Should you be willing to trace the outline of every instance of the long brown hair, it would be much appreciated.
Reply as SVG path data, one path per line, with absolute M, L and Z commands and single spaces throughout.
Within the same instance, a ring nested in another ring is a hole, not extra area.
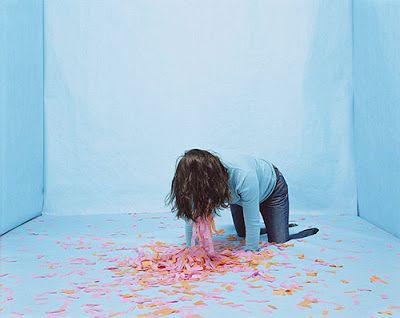
M 172 205 L 172 212 L 176 213 L 176 217 L 195 221 L 199 217 L 207 217 L 212 213 L 218 214 L 217 209 L 225 208 L 229 207 L 231 196 L 228 183 L 229 177 L 227 169 L 221 162 L 217 154 L 210 151 L 198 149 L 186 150 L 183 156 L 178 157 L 175 174 L 172 181 L 170 191 L 165 200 L 167 205 Z

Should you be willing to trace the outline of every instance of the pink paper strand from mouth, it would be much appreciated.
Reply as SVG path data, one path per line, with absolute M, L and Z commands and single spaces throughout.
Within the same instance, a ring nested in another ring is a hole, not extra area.
M 196 220 L 196 222 L 192 222 L 192 231 L 191 246 L 195 246 L 197 241 L 198 246 L 202 247 L 208 254 L 212 255 L 216 254 L 215 253 L 214 247 L 212 239 L 212 227 L 211 223 L 214 221 L 210 218 L 206 218 L 202 217 Z

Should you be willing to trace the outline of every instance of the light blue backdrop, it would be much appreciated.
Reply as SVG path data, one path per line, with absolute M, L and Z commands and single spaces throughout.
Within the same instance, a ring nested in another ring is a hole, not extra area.
M 46 6 L 46 54 L 47 186 L 46 213 L 62 214 L 165 210 L 161 202 L 168 189 L 176 158 L 185 148 L 200 147 L 219 151 L 248 152 L 273 160 L 284 172 L 290 185 L 292 208 L 301 210 L 354 213 L 355 209 L 355 184 L 352 161 L 351 66 L 351 9 L 349 0 L 332 3 L 321 1 L 298 2 L 268 1 L 203 3 L 170 1 L 162 5 L 143 1 L 121 1 L 114 7 L 111 2 L 47 1 Z M 399 130 L 399 51 L 400 3 L 393 1 L 355 1 L 353 5 L 354 45 L 353 60 L 355 144 L 359 212 L 362 217 L 398 236 L 400 232 L 398 211 L 400 207 Z M 0 5 L 2 49 L 0 53 L 1 66 L 1 189 L 0 234 L 41 213 L 43 199 L 42 68 L 42 1 L 2 1 Z
M 41 213 L 43 200 L 43 40 L 43 0 L 33 0 L 18 1 L 10 0 L 1 0 L 0 5 L 0 163 L 0 235 Z
M 355 130 L 358 196 L 360 216 L 390 232 L 400 237 L 400 71 L 400 1 L 363 1 L 355 0 L 354 5 L 354 50 Z
M 226 150 L 251 153 L 273 161 L 284 173 L 289 184 L 292 209 L 313 212 L 356 213 L 356 194 L 351 142 L 352 120 L 352 36 L 351 1 L 234 1 L 230 0 L 214 1 L 139 1 L 45 0 L 45 35 L 46 191 L 45 214 L 73 214 L 167 211 L 162 202 L 172 179 L 176 158 L 189 148 L 198 147 L 222 152 Z

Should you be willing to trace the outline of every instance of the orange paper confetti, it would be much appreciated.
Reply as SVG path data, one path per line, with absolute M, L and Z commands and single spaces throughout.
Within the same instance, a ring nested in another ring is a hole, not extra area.
M 370 279 L 370 282 L 374 283 L 376 282 L 380 282 L 384 284 L 388 284 L 387 282 L 383 280 L 379 277 L 374 275 L 374 277 L 373 275 Z
M 309 276 L 313 276 L 313 277 L 318 275 L 318 273 L 316 272 L 307 272 L 306 275 Z

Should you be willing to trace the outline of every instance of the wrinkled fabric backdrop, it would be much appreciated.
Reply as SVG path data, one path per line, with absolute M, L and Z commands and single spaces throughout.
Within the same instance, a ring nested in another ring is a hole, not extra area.
M 163 202 L 173 176 L 176 158 L 187 149 L 198 147 L 217 151 L 229 150 L 254 154 L 273 161 L 288 178 L 293 209 L 356 213 L 356 197 L 350 140 L 352 105 L 352 49 L 351 3 L 347 1 L 328 3 L 296 1 L 291 4 L 279 1 L 173 1 L 164 2 L 134 1 L 46 1 L 45 31 L 46 183 L 45 212 L 51 214 L 142 212 L 167 210 Z
M 28 79 L 37 90 L 24 90 L 25 98 L 41 106 L 41 96 L 34 95 L 44 87 L 44 108 L 36 107 L 33 115 L 24 119 L 36 128 L 21 137 L 11 123 L 21 120 L 5 109 L 20 102 L 6 97 L 2 107 L 2 123 L 8 122 L 9 131 L 2 127 L 2 138 L 13 136 L 30 147 L 43 150 L 44 137 L 44 159 L 35 155 L 38 161 L 26 160 L 2 144 L 2 171 L 11 171 L 10 162 L 16 162 L 30 171 L 42 171 L 41 175 L 31 174 L 33 190 L 20 193 L 11 189 L 11 195 L 2 195 L 2 220 L 25 221 L 29 212 L 41 213 L 36 203 L 44 203 L 43 213 L 52 215 L 168 211 L 163 201 L 169 189 L 177 158 L 190 148 L 203 148 L 218 152 L 249 153 L 272 161 L 283 171 L 289 185 L 291 210 L 313 213 L 357 214 L 395 234 L 400 230 L 393 226 L 400 203 L 395 197 L 399 181 L 388 177 L 399 162 L 399 153 L 392 146 L 399 132 L 394 118 L 398 115 L 398 73 L 381 63 L 387 49 L 392 51 L 398 45 L 390 31 L 400 16 L 399 4 L 393 2 L 367 1 L 201 1 L 114 1 L 44 0 L 44 24 L 40 10 L 42 1 L 28 1 L 38 10 L 12 10 L 15 1 L 2 2 L 3 12 L 24 18 L 26 27 L 19 30 L 28 36 L 32 29 L 43 32 L 44 48 L 37 44 L 37 55 L 26 52 L 20 59 L 37 67 L 36 75 L 44 75 L 44 84 L 32 77 Z M 27 206 L 16 220 L 10 198 L 21 201 L 30 195 L 38 201 Z M 8 92 L 23 79 L 23 64 L 15 63 L 21 69 L 18 77 L 1 71 Z M 12 55 L 12 47 L 22 49 L 33 44 L 23 37 L 14 40 L 8 52 Z M 370 147 L 371 143 L 376 156 L 388 158 L 378 162 L 388 168 L 385 173 L 378 169 Z M 9 173 L 2 181 L 2 191 L 11 183 L 18 184 Z M 380 103 L 385 103 L 385 115 L 374 122 Z M 400 64 L 399 57 L 392 53 L 391 62 Z M 368 32 L 374 32 L 375 42 L 369 42 Z M 4 22 L 4 31 L 13 24 L 9 19 Z M 385 217 L 373 218 L 378 208 Z M 379 80 L 388 73 L 386 87 Z M 44 55 L 44 74 L 41 65 L 40 54 Z M 379 198 L 391 203 L 379 205 Z M 392 19 L 384 19 L 389 10 Z M 10 61 L 9 57 L 1 56 L 3 61 Z M 381 89 L 374 90 L 379 81 Z M 377 17 L 370 23 L 371 14 Z

